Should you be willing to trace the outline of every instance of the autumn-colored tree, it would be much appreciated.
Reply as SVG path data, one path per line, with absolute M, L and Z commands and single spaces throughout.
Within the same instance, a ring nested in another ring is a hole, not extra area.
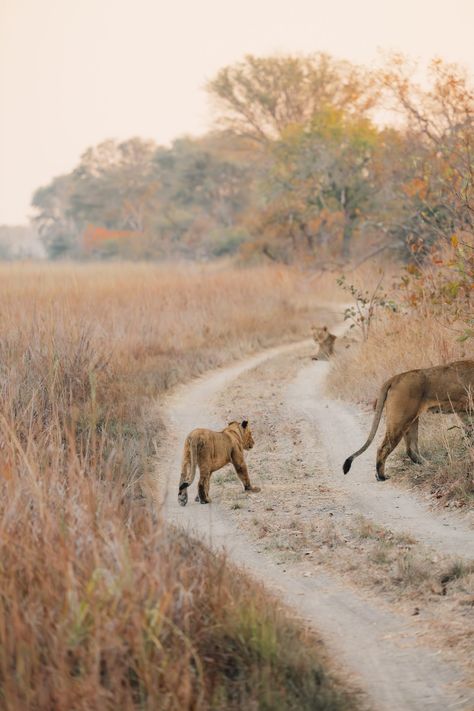
M 397 174 L 391 174 L 392 195 L 395 199 L 391 202 L 392 230 L 401 234 L 408 248 L 409 261 L 401 281 L 402 292 L 408 304 L 418 310 L 434 312 L 451 326 L 453 335 L 463 338 L 474 337 L 474 320 L 472 313 L 474 264 L 474 90 L 464 71 L 457 66 L 434 59 L 429 68 L 429 83 L 423 88 L 411 80 L 412 68 L 403 57 L 395 56 L 380 76 L 380 83 L 405 121 L 398 131 L 399 152 L 390 151 L 396 160 Z
M 371 199 L 376 188 L 373 181 L 372 158 L 377 146 L 378 132 L 368 119 L 351 117 L 340 110 L 327 109 L 314 116 L 309 126 L 297 129 L 289 129 L 274 148 L 275 162 L 271 175 L 273 196 L 277 204 L 285 204 L 285 211 L 294 228 L 299 228 L 301 236 L 312 251 L 318 243 L 331 241 L 336 242 L 336 249 L 346 257 L 349 253 L 354 230 L 369 215 Z M 284 192 L 287 200 L 282 200 Z
M 380 73 L 379 81 L 392 105 L 403 118 L 403 124 L 399 132 L 406 144 L 400 155 L 393 154 L 392 158 L 399 164 L 403 156 L 404 162 L 402 170 L 403 180 L 396 186 L 403 201 L 403 208 L 400 212 L 398 222 L 407 239 L 421 251 L 438 239 L 443 238 L 448 242 L 454 232 L 474 232 L 474 91 L 465 73 L 457 66 L 434 59 L 429 68 L 429 85 L 425 89 L 411 79 L 413 68 L 403 57 L 395 55 L 385 70 Z

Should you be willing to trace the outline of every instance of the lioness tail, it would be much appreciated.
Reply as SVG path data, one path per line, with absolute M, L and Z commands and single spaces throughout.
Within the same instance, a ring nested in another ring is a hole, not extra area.
M 351 467 L 353 460 L 365 451 L 371 444 L 374 438 L 378 428 L 388 392 L 392 384 L 393 378 L 385 383 L 382 387 L 378 398 L 371 429 L 367 440 L 362 447 L 345 460 L 343 466 L 343 473 L 347 474 Z

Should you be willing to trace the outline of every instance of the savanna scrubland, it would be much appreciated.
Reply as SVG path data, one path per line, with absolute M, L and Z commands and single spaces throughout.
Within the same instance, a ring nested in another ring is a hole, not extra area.
M 345 708 L 349 703 L 336 682 L 324 673 L 324 656 L 315 641 L 254 583 L 233 575 L 227 563 L 159 522 L 146 486 L 163 424 L 150 404 L 179 382 L 267 345 L 308 336 L 319 303 L 359 304 L 361 312 L 347 312 L 360 342 L 335 358 L 328 383 L 333 394 L 364 403 L 373 400 L 382 381 L 397 371 L 473 356 L 473 92 L 461 69 L 435 60 L 421 86 L 413 80 L 410 64 L 398 56 L 375 72 L 319 54 L 309 57 L 249 57 L 221 71 L 208 85 L 218 115 L 215 130 L 200 138 L 181 138 L 168 149 L 138 138 L 123 142 L 109 141 L 87 150 L 75 170 L 38 189 L 34 197 L 35 223 L 50 257 L 60 263 L 2 266 L 0 302 L 1 448 L 0 684 L 5 708 L 244 708 Z M 438 457 L 415 478 L 441 500 L 472 504 L 473 449 L 463 429 L 448 444 L 438 441 Z M 345 291 L 335 283 L 344 274 Z
M 3 708 L 164 708 L 240 708 L 254 703 L 258 708 L 347 708 L 347 697 L 324 671 L 320 646 L 255 583 L 234 574 L 231 565 L 162 523 L 146 484 L 155 467 L 154 457 L 164 422 L 150 415 L 151 406 L 171 386 L 246 352 L 304 334 L 318 297 L 303 286 L 298 274 L 284 267 L 264 266 L 247 270 L 192 266 L 169 268 L 143 264 L 52 265 L 2 266 L 1 327 L 1 406 L 0 587 L 0 681 Z

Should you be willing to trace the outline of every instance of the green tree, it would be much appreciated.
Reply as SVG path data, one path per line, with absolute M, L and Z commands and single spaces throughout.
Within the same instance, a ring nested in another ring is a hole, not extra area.
M 90 221 L 112 229 L 145 231 L 150 211 L 154 211 L 153 205 L 159 183 L 155 174 L 153 160 L 157 146 L 152 142 L 134 138 L 124 142 L 106 141 L 84 153 L 78 166 L 73 172 L 74 186 L 70 202 L 70 213 L 76 224 L 82 227 Z
M 74 178 L 70 175 L 64 175 L 53 179 L 50 184 L 35 191 L 32 200 L 32 205 L 37 211 L 34 221 L 41 239 L 49 256 L 54 259 L 69 255 L 74 256 L 78 251 L 78 228 L 70 212 L 70 202 L 74 187 Z
M 373 157 L 378 145 L 378 132 L 368 119 L 348 117 L 341 110 L 327 109 L 316 115 L 308 126 L 289 128 L 279 141 L 275 142 L 272 153 L 273 159 L 267 182 L 270 211 L 274 223 L 280 224 L 282 233 L 287 235 L 297 253 L 305 251 L 315 254 L 318 247 L 331 241 L 339 243 L 338 250 L 345 256 L 349 255 L 354 231 L 368 216 L 376 188 L 373 167 Z
M 50 257 L 81 255 L 81 237 L 89 224 L 112 231 L 129 231 L 138 235 L 133 242 L 137 249 L 130 251 L 130 240 L 123 241 L 124 256 L 148 257 L 175 254 L 204 256 L 235 250 L 246 234 L 240 223 L 240 216 L 247 208 L 252 190 L 255 149 L 251 156 L 248 146 L 235 137 L 212 134 L 201 139 L 178 139 L 168 148 L 158 147 L 151 142 L 134 139 L 125 142 L 107 141 L 87 150 L 71 174 L 54 180 L 36 192 L 33 205 L 37 210 L 36 220 Z M 113 245 L 101 244 L 97 256 L 120 254 L 122 242 Z

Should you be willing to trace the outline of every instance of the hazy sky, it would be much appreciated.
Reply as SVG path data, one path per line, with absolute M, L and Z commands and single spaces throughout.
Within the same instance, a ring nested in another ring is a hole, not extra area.
M 376 60 L 378 49 L 396 49 L 425 60 L 435 55 L 465 64 L 474 74 L 474 0 L 166 0 L 0 0 L 0 224 L 26 222 L 32 192 L 58 174 L 72 170 L 85 148 L 109 137 L 123 139 L 138 135 L 164 143 L 181 134 L 202 132 L 211 125 L 211 115 L 203 86 L 222 66 L 240 59 L 245 53 L 304 52 L 323 50 L 342 58 L 369 63 Z

